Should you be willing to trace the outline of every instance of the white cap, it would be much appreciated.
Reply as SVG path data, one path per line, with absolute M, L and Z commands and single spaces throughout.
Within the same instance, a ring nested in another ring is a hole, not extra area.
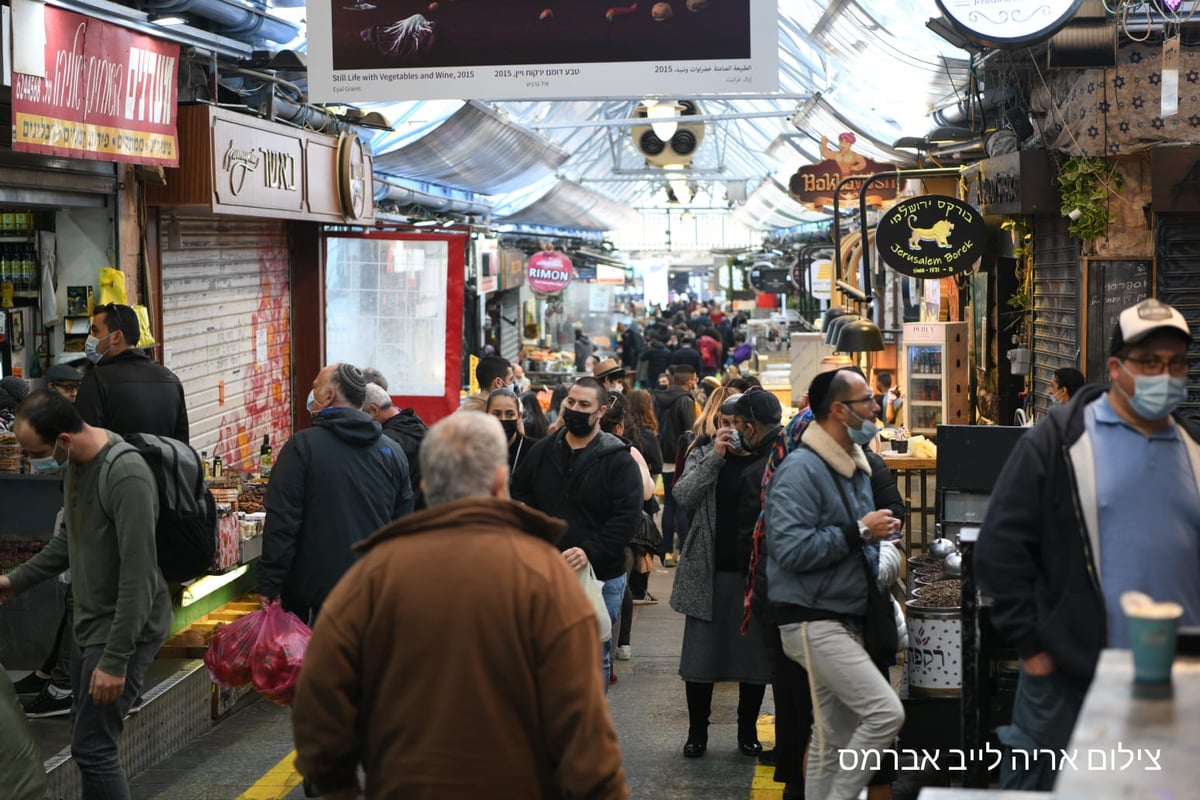
M 1110 349 L 1110 355 L 1116 355 L 1128 346 L 1139 343 L 1153 333 L 1162 330 L 1179 332 L 1190 342 L 1193 338 L 1187 321 L 1177 309 L 1153 298 L 1149 298 L 1121 312 L 1117 325 L 1114 329 Z

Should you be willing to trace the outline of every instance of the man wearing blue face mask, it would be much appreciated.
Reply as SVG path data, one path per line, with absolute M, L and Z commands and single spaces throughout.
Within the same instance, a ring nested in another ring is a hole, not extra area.
M 145 433 L 170 437 L 185 443 L 189 442 L 189 422 L 183 387 L 179 379 L 167 368 L 151 360 L 137 345 L 140 339 L 140 323 L 134 309 L 127 305 L 111 303 L 97 307 L 91 321 L 90 334 L 85 345 L 85 354 L 95 366 L 85 375 L 79 385 L 75 408 L 89 425 L 106 428 L 120 434 Z
M 1184 606 L 1183 626 L 1200 623 L 1200 427 L 1174 412 L 1187 396 L 1188 348 L 1193 336 L 1182 313 L 1154 298 L 1122 311 L 1113 333 L 1107 365 L 1110 386 L 1084 385 L 1068 406 L 1055 409 L 1021 439 L 997 481 L 976 548 L 975 568 L 981 590 L 993 598 L 992 621 L 1023 659 L 1011 723 L 997 732 L 1011 750 L 1065 749 L 1103 647 L 1128 647 L 1127 624 L 1118 600 L 1123 591 L 1137 590 Z M 1019 759 L 1007 756 L 1002 760 L 1002 788 L 1052 790 L 1055 776 L 1047 759 L 1032 759 L 1032 769 L 1020 772 L 1010 769 Z
M 873 591 L 877 602 L 887 602 L 878 588 L 880 542 L 898 532 L 902 521 L 888 508 L 876 508 L 872 484 L 872 468 L 862 448 L 878 433 L 874 419 L 880 409 L 862 373 L 847 368 L 816 375 L 807 391 L 814 419 L 801 436 L 802 445 L 787 456 L 773 475 L 764 502 L 767 590 L 772 619 L 778 624 L 784 654 L 807 671 L 814 703 L 814 722 L 804 796 L 829 800 L 854 800 L 875 774 L 865 758 L 853 769 L 844 769 L 838 756 L 842 749 L 863 753 L 891 748 L 904 720 L 904 708 L 891 685 L 874 662 L 863 633 Z
M 64 532 L 53 536 L 36 556 L 0 580 L 0 603 L 71 567 L 74 581 L 74 645 L 71 666 L 74 691 L 71 752 L 80 771 L 83 797 L 130 797 L 119 755 L 124 716 L 128 713 L 171 623 L 171 605 L 167 587 L 156 561 L 155 527 L 159 511 L 155 478 L 143 458 L 113 458 L 105 485 L 106 496 L 100 500 L 100 473 L 112 446 L 124 441 L 118 434 L 86 424 L 68 400 L 49 389 L 33 393 L 19 408 L 14 431 L 35 472 L 64 474 Z

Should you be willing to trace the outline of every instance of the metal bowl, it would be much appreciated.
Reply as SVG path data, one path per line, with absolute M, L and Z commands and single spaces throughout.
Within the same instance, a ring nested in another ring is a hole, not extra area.
M 947 556 L 943 562 L 943 566 L 944 572 L 947 577 L 956 577 L 961 575 L 962 571 L 962 558 L 960 553 L 953 553 Z
M 956 552 L 957 548 L 950 539 L 940 538 L 933 541 L 930 547 L 930 552 L 934 559 L 938 561 L 942 561 L 952 554 Z

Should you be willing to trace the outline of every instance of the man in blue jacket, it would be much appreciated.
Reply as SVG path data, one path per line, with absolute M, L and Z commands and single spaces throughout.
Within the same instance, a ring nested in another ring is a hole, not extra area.
M 330 590 L 358 558 L 351 547 L 378 529 L 413 511 L 413 493 L 406 456 L 396 442 L 382 435 L 382 426 L 361 410 L 366 394 L 366 382 L 361 370 L 345 362 L 325 366 L 315 378 L 306 407 L 314 415 L 313 427 L 294 434 L 279 452 L 264 500 L 266 512 L 263 554 L 258 566 L 260 600 L 264 607 L 280 600 L 284 607 L 311 625 Z
M 1028 752 L 1030 769 L 1016 771 L 1010 754 L 1002 760 L 1001 783 L 1005 789 L 1052 790 L 1056 776 L 1050 759 L 1038 759 L 1033 751 L 1066 749 L 1102 648 L 1128 646 L 1127 622 L 1118 602 L 1123 591 L 1135 590 L 1184 606 L 1183 625 L 1200 625 L 1200 426 L 1172 412 L 1187 398 L 1189 328 L 1181 312 L 1153 298 L 1123 310 L 1114 329 L 1107 366 L 1110 387 L 1084 385 L 1067 406 L 1057 408 L 1021 438 L 999 477 L 988 506 L 976 551 L 975 567 L 981 591 L 993 598 L 992 622 L 1015 647 L 1023 662 L 1010 725 L 997 730 L 1007 748 Z
M 814 699 L 814 732 L 805 784 L 805 797 L 826 800 L 855 800 L 874 772 L 863 758 L 856 758 L 857 769 L 842 769 L 839 754 L 842 749 L 861 754 L 891 748 L 904 720 L 904 710 L 895 691 L 873 662 L 863 644 L 862 633 L 870 590 L 875 592 L 879 563 L 879 542 L 898 532 L 901 521 L 888 509 L 876 509 L 871 484 L 871 467 L 861 449 L 878 433 L 874 421 L 878 408 L 866 379 L 854 371 L 842 370 L 817 374 L 807 392 L 815 421 L 803 432 L 802 446 L 789 454 L 772 477 L 765 500 L 768 595 L 774 620 L 778 622 L 784 653 L 808 672 Z

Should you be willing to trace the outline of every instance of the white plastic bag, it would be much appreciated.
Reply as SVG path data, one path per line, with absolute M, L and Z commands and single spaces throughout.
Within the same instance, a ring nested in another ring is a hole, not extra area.
M 594 607 L 598 623 L 601 642 L 606 642 L 612 639 L 612 624 L 603 595 L 603 589 L 604 583 L 596 577 L 590 562 L 577 571 L 577 575 L 586 594 Z

